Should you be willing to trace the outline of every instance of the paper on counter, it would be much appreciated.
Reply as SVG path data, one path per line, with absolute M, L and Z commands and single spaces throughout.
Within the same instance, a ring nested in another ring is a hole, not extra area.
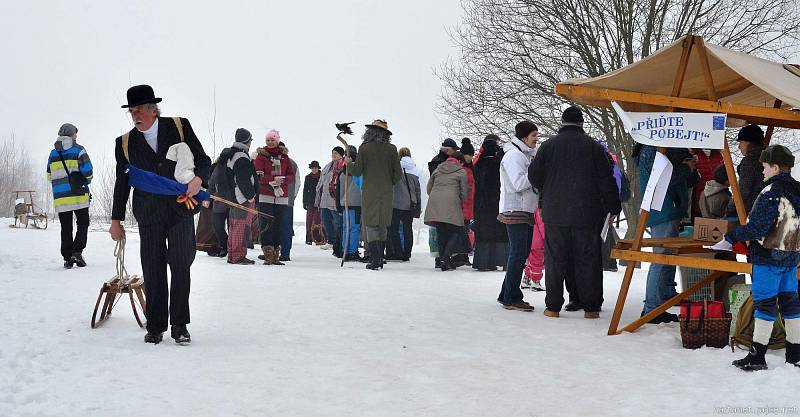
M 731 243 L 724 239 L 719 242 L 711 246 L 704 246 L 704 248 L 715 250 L 730 251 L 732 251 L 733 248 Z

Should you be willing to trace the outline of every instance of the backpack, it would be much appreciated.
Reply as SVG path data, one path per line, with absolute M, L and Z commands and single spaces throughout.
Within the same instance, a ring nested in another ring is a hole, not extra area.
M 227 169 L 227 165 L 230 160 L 235 154 L 230 148 L 224 148 L 214 165 L 209 181 L 209 183 L 214 191 L 225 198 L 231 198 L 235 193 L 235 185 L 228 174 Z
M 735 345 L 742 347 L 751 348 L 755 322 L 754 315 L 754 304 L 751 294 L 743 303 L 738 313 L 736 320 L 736 326 L 734 334 L 731 339 L 731 348 Z M 782 317 L 779 312 L 768 345 L 768 349 L 782 349 L 785 345 L 785 329 Z

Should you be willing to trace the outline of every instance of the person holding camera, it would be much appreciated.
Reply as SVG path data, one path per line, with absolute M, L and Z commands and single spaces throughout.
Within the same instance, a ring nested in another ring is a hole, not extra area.
M 78 130 L 73 124 L 65 123 L 60 128 L 53 149 L 50 153 L 47 168 L 47 177 L 51 183 L 55 208 L 61 224 L 61 251 L 64 261 L 64 268 L 70 269 L 75 265 L 85 268 L 86 264 L 81 252 L 86 247 L 89 221 L 90 192 L 88 187 L 93 175 L 92 163 L 84 147 L 76 143 Z M 77 231 L 73 237 L 73 214 L 77 224 Z

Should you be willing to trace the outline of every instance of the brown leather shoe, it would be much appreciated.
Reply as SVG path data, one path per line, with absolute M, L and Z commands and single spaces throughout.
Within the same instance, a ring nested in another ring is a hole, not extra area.
M 544 311 L 544 315 L 548 317 L 554 318 L 558 318 L 560 317 L 560 313 L 555 311 L 550 311 L 552 310 L 545 309 Z
M 599 319 L 599 312 L 588 312 L 588 311 L 584 313 L 584 318 L 589 319 Z
M 515 310 L 527 312 L 531 312 L 534 311 L 534 307 L 527 303 L 527 302 L 522 301 L 517 303 L 511 304 L 503 304 L 503 308 L 509 310 Z

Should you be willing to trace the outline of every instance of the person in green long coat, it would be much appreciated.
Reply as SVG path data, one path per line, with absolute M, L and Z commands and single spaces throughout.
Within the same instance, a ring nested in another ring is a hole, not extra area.
M 371 124 L 366 125 L 366 130 L 362 138 L 363 143 L 359 146 L 357 159 L 354 163 L 350 158 L 346 157 L 348 175 L 356 176 L 363 175 L 362 196 L 362 214 L 361 219 L 365 232 L 367 245 L 370 256 L 370 262 L 366 267 L 373 270 L 382 269 L 383 265 L 383 256 L 387 234 L 387 228 L 391 223 L 393 208 L 393 186 L 400 180 L 402 171 L 396 146 L 390 143 L 392 133 L 388 129 L 387 123 L 382 120 L 376 120 Z

